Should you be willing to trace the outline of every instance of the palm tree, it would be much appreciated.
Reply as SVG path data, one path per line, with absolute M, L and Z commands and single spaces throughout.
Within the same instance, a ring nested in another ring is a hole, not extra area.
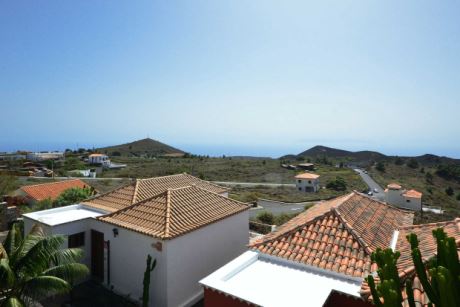
M 14 224 L 3 244 L 0 243 L 0 307 L 19 307 L 31 305 L 39 300 L 51 295 L 65 293 L 71 290 L 71 286 L 74 281 L 88 274 L 88 268 L 84 265 L 77 262 L 83 257 L 82 249 L 61 248 L 66 238 L 61 235 L 54 235 L 46 236 L 41 227 L 35 225 L 24 239 L 19 224 Z

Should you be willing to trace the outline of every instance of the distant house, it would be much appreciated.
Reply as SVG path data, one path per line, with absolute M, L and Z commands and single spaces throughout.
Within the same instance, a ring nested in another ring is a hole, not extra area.
M 35 161 L 54 160 L 59 160 L 64 158 L 64 152 L 60 152 L 56 151 L 57 152 L 31 152 L 27 153 L 26 157 L 28 160 Z
M 142 296 L 142 282 L 147 255 L 151 255 L 158 262 L 151 275 L 150 298 L 150 306 L 193 306 L 203 295 L 203 291 L 198 281 L 245 250 L 249 238 L 248 213 L 249 205 L 227 198 L 228 189 L 186 174 L 176 175 L 137 180 L 133 183 L 74 205 L 31 213 L 23 214 L 25 233 L 35 224 L 40 224 L 47 233 L 67 235 L 69 247 L 81 247 L 85 252 L 86 258 L 82 260 L 91 270 L 91 277 L 118 292 L 138 301 Z
M 91 164 L 106 166 L 109 166 L 111 162 L 108 156 L 104 154 L 96 153 L 92 154 L 91 153 L 88 157 L 88 163 Z
M 300 169 L 308 171 L 313 171 L 314 169 L 314 164 L 312 163 L 302 163 L 297 165 L 297 168 Z
M 126 167 L 126 164 L 118 164 L 112 163 L 108 156 L 104 154 L 96 153 L 94 154 L 90 154 L 88 157 L 88 163 L 92 165 L 100 165 L 105 168 L 111 169 L 115 169 L 122 168 Z
M 413 189 L 409 190 L 403 189 L 401 185 L 394 183 L 390 183 L 385 190 L 385 199 L 387 203 L 394 205 L 398 207 L 418 211 L 422 211 L 422 193 Z
M 30 204 L 47 199 L 49 199 L 53 201 L 58 198 L 61 193 L 68 189 L 73 188 L 85 188 L 90 187 L 89 185 L 79 179 L 75 179 L 71 180 L 67 180 L 55 182 L 40 184 L 23 186 L 14 192 L 14 196 L 21 196 L 25 198 L 26 202 Z
M 319 191 L 320 188 L 319 175 L 313 173 L 309 173 L 305 172 L 307 173 L 302 173 L 295 176 L 296 182 L 296 187 L 299 191 L 310 192 L 315 192 Z

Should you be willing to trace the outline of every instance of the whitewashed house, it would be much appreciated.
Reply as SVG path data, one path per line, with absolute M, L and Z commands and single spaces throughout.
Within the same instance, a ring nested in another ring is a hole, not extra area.
M 296 182 L 296 187 L 299 191 L 310 192 L 315 192 L 319 191 L 320 188 L 319 175 L 312 173 L 305 172 L 305 173 L 298 174 L 295 178 Z
M 148 253 L 157 261 L 156 269 L 152 272 L 150 292 L 150 306 L 191 306 L 203 296 L 203 290 L 197 282 L 244 251 L 248 241 L 248 213 L 249 205 L 227 198 L 227 189 L 186 174 L 137 180 L 131 184 L 72 206 L 24 214 L 25 232 L 29 231 L 35 222 L 41 224 L 47 233 L 67 235 L 69 247 L 82 247 L 86 253 L 84 261 L 91 269 L 91 277 L 117 292 L 138 301 L 142 297 L 142 282 Z
M 88 157 L 88 163 L 91 164 L 100 164 L 100 165 L 108 167 L 109 166 L 111 162 L 108 156 L 104 154 L 96 153 L 92 154 L 91 153 Z
M 422 211 L 422 193 L 415 190 L 414 189 L 408 190 L 403 189 L 401 185 L 394 183 L 390 183 L 385 190 L 385 199 L 387 203 L 394 205 L 399 207 L 417 211 Z

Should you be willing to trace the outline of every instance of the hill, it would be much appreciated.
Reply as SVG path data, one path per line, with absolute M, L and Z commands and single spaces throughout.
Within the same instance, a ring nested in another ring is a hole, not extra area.
M 354 152 L 345 150 L 337 149 L 319 145 L 317 145 L 297 155 L 296 157 L 311 158 L 320 158 L 325 157 L 335 159 L 344 159 L 352 161 L 358 162 L 379 161 L 388 157 L 378 152 L 370 151 L 360 151 Z
M 97 149 L 97 151 L 107 154 L 110 156 L 132 156 L 139 157 L 162 156 L 181 156 L 185 154 L 185 152 L 181 150 L 155 140 L 148 138 L 143 139 L 129 143 L 118 145 L 101 148 Z

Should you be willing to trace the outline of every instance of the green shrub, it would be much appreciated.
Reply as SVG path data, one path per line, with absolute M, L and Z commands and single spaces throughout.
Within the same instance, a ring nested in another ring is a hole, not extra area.
M 326 188 L 331 189 L 337 191 L 345 191 L 347 187 L 345 180 L 342 177 L 338 176 L 337 176 L 335 180 L 329 181 L 326 186 Z
M 266 211 L 263 211 L 258 214 L 257 213 L 256 219 L 262 223 L 272 225 L 276 224 L 275 223 L 275 219 L 274 215 L 270 212 Z

